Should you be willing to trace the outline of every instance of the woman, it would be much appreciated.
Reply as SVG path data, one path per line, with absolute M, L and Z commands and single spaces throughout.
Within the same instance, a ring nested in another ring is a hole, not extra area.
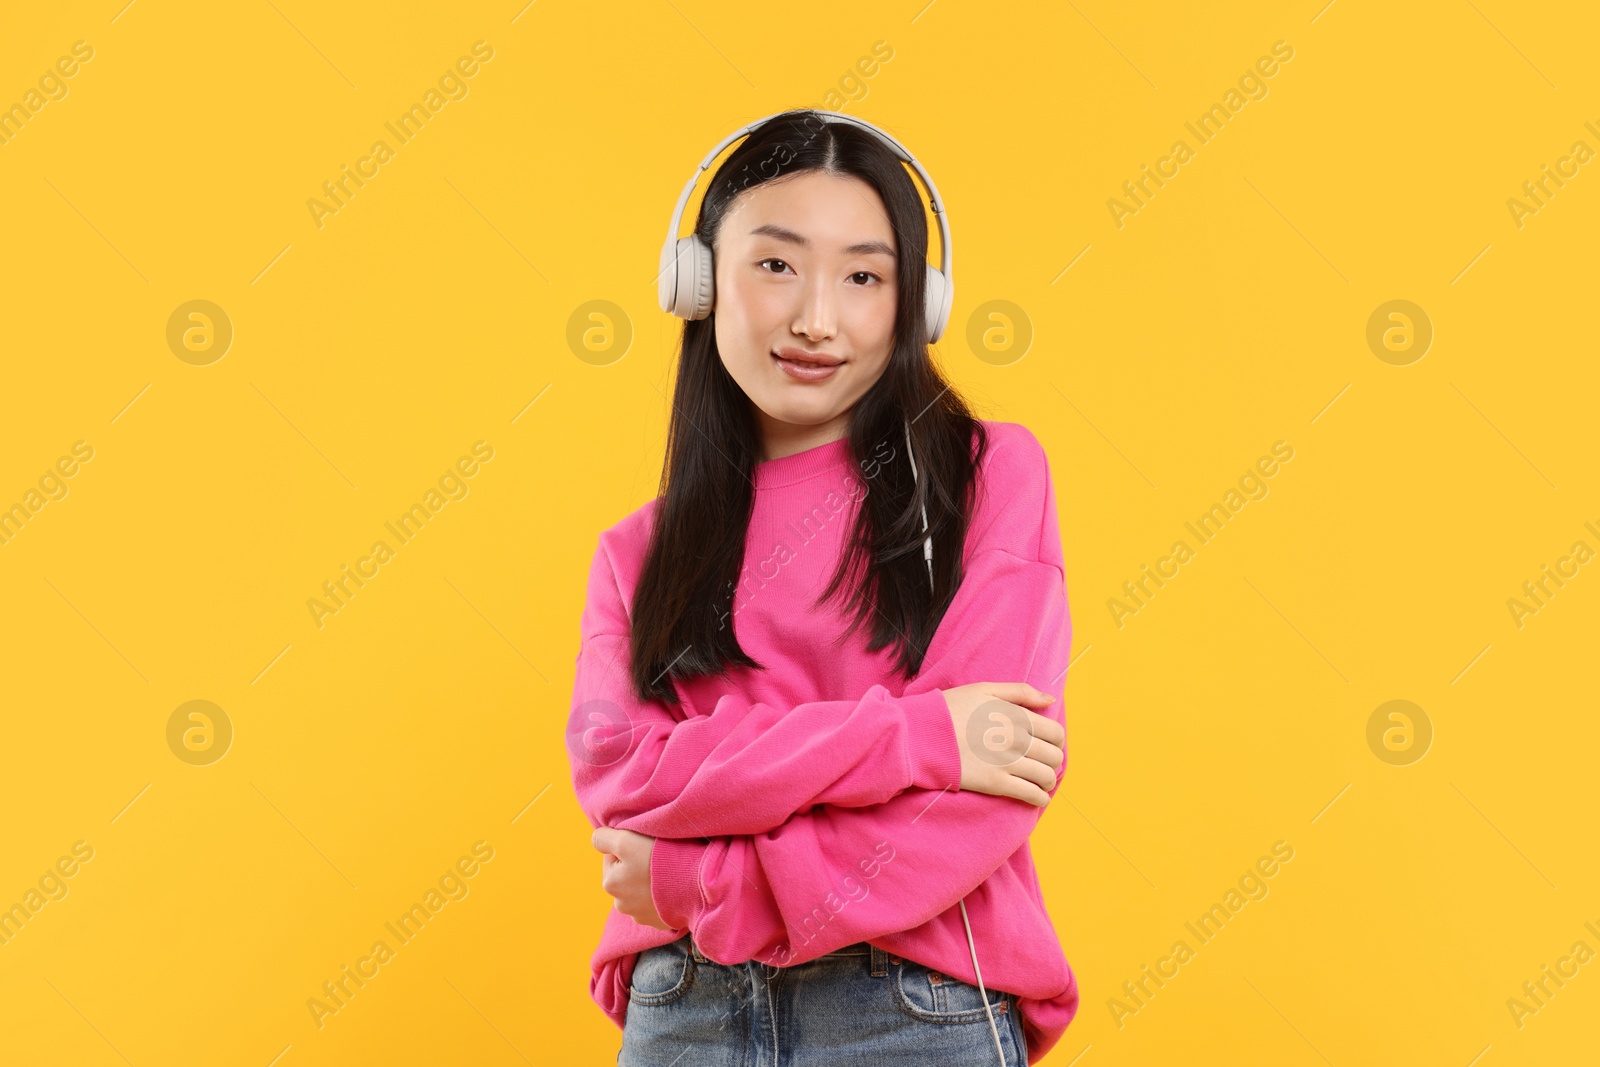
M 661 495 L 603 533 L 589 575 L 568 740 L 576 792 L 603 854 L 603 885 L 616 899 L 592 963 L 591 996 L 624 1031 L 620 1065 L 1025 1063 L 1044 1057 L 1077 1011 L 1078 990 L 1044 905 L 1026 839 L 1058 787 L 1066 740 L 1061 702 L 1071 637 L 1052 481 L 1043 448 L 1022 425 L 974 419 L 928 358 L 948 311 L 948 229 L 942 230 L 944 272 L 928 267 L 924 210 L 901 159 L 918 169 L 944 225 L 935 190 L 918 164 L 872 126 L 825 112 L 784 112 L 750 128 L 707 186 L 693 238 L 674 239 L 684 189 L 663 256 L 662 302 L 685 322 Z

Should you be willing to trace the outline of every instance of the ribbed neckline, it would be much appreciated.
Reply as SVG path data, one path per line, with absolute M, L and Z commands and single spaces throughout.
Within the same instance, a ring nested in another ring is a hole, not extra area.
M 832 470 L 849 467 L 849 436 L 844 436 L 833 441 L 784 457 L 757 463 L 752 473 L 756 490 L 777 489 L 796 484 Z

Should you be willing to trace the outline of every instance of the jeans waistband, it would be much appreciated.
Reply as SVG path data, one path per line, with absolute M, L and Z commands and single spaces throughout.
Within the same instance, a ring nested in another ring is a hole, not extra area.
M 903 962 L 900 957 L 866 941 L 860 941 L 824 954 L 816 958 L 823 959 L 842 957 L 866 957 L 870 963 L 871 974 L 879 976 L 887 974 L 889 965 Z M 691 933 L 684 935 L 690 952 L 697 963 L 713 963 L 700 950 Z

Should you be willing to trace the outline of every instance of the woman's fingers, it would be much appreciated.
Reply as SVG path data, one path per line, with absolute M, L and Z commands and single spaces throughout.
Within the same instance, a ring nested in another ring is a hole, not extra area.
M 1046 706 L 1055 700 L 1054 694 L 1046 693 L 1025 682 L 1005 682 L 1003 683 L 982 683 L 982 688 L 992 696 L 1026 707 Z
M 1033 712 L 1027 712 L 1032 738 L 1024 755 L 1055 768 L 1061 767 L 1065 761 L 1065 734 L 1059 723 Z
M 1006 768 L 1014 777 L 1024 780 L 1041 789 L 1048 791 L 1056 786 L 1058 779 L 1057 771 L 1048 765 L 1031 758 L 1025 758 Z
M 1064 726 L 1059 722 L 1047 716 L 1033 712 L 1029 712 L 1029 720 L 1032 731 L 1035 737 L 1040 738 L 1059 748 L 1065 748 L 1066 732 Z
M 1049 791 L 1055 788 L 1060 778 L 1055 768 L 1034 758 L 1020 757 L 1004 764 L 986 766 L 981 778 L 963 786 L 965 790 L 1021 799 L 1042 807 L 1050 802 Z
M 1058 770 L 1065 765 L 1065 731 L 1062 724 L 1032 708 L 1048 708 L 1056 698 L 1024 682 L 988 683 L 973 683 L 943 691 L 954 724 L 962 761 L 960 788 L 993 795 L 1014 797 L 1041 807 L 1049 803 L 1049 792 L 1058 784 Z
M 1026 683 L 1012 683 L 985 683 L 984 687 L 991 696 L 1016 705 L 1021 712 L 1032 739 L 1028 744 L 1019 746 L 1027 756 L 1059 768 L 1065 761 L 1066 732 L 1063 724 L 1030 708 L 1046 707 L 1055 699 L 1053 695 L 1041 691 Z
M 1024 777 L 1014 773 L 1006 775 L 1006 783 L 1001 787 L 997 795 L 1009 796 L 1042 808 L 1047 806 L 1052 798 L 1046 790 Z

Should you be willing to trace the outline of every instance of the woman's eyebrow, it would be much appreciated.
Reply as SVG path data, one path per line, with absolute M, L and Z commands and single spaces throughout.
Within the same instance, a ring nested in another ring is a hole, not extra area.
M 803 236 L 778 224 L 769 223 L 757 227 L 750 231 L 751 235 L 764 235 L 805 248 L 810 246 L 809 240 Z M 850 245 L 843 250 L 846 255 L 869 254 L 881 254 L 895 259 L 895 252 L 887 243 L 877 240 L 871 240 Z

